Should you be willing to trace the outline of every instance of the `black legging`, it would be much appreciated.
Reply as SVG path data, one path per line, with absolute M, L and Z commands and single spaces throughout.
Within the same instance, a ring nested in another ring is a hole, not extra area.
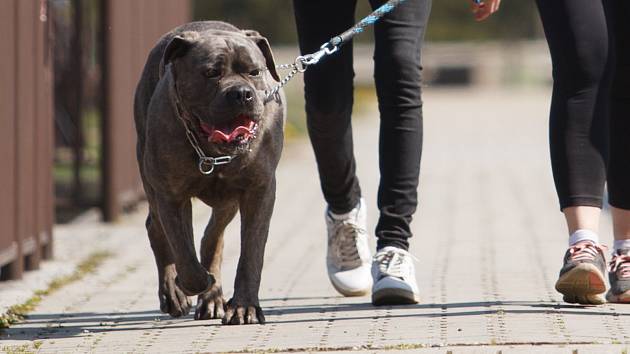
M 410 223 L 417 206 L 417 192 L 422 144 L 422 117 L 420 53 L 432 0 L 408 0 L 375 24 L 374 75 L 378 97 L 380 114 L 379 163 L 381 177 L 378 195 L 378 204 L 380 216 L 376 229 L 378 248 L 393 246 L 407 249 L 410 235 Z M 353 68 L 352 45 L 348 42 L 340 51 L 307 70 L 304 77 L 307 121 L 309 134 L 317 162 L 323 194 L 332 211 L 338 213 L 345 213 L 357 206 L 361 193 L 356 175 L 351 126 L 351 116 L 353 100 Z M 315 52 L 326 41 L 349 28 L 356 22 L 354 15 L 356 0 L 293 0 L 299 39 L 300 49 L 303 54 Z M 369 0 L 374 9 L 383 4 L 386 0 Z
M 550 119 L 550 145 L 553 174 L 561 208 L 576 206 L 589 206 L 602 207 L 603 186 L 607 180 L 610 205 L 624 209 L 630 209 L 630 0 L 537 0 L 538 6 L 552 57 L 554 83 Z

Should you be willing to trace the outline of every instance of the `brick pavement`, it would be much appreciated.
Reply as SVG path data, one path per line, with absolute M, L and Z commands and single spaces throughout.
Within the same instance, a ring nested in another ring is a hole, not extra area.
M 220 326 L 220 320 L 194 321 L 192 315 L 176 320 L 159 313 L 154 262 L 143 226 L 144 207 L 116 225 L 82 224 L 60 228 L 62 254 L 87 254 L 88 249 L 113 249 L 117 253 L 93 274 L 44 299 L 26 322 L 15 326 L 0 336 L 0 348 L 45 353 L 187 353 L 210 352 L 327 350 L 343 352 L 396 350 L 408 353 L 626 353 L 630 339 L 630 306 L 610 305 L 583 307 L 564 304 L 552 287 L 565 249 L 564 227 L 558 211 L 549 168 L 546 125 L 549 91 L 445 91 L 428 89 L 425 96 L 425 143 L 420 190 L 421 206 L 413 225 L 412 253 L 418 258 L 417 273 L 423 302 L 413 306 L 371 307 L 368 297 L 342 298 L 334 291 L 325 274 L 325 243 L 324 208 L 310 147 L 304 143 L 288 144 L 278 174 L 278 197 L 269 240 L 260 296 L 269 324 L 237 327 Z M 375 195 L 377 183 L 377 116 L 375 106 L 363 107 L 365 118 L 354 122 L 359 176 L 369 205 L 370 230 L 375 225 Z M 238 255 L 237 222 L 227 231 L 224 264 L 225 285 L 229 297 Z M 199 235 L 210 213 L 207 207 L 194 203 L 195 232 Z M 610 222 L 603 221 L 603 240 L 611 245 Z M 79 245 L 71 243 L 73 234 L 85 241 Z

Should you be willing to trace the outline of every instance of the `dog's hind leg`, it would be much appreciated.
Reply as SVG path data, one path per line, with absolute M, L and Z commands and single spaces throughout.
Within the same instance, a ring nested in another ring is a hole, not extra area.
M 223 248 L 224 243 L 223 238 L 225 228 L 234 217 L 238 209 L 236 202 L 231 204 L 224 205 L 219 208 L 213 208 L 212 216 L 205 230 L 203 238 L 201 242 L 200 255 L 202 266 L 210 272 L 215 278 L 215 284 L 206 292 L 199 295 L 195 313 L 195 320 L 201 320 L 224 317 L 224 306 L 225 302 L 222 291 L 221 272 L 221 268 Z
M 161 311 L 169 314 L 174 317 L 178 317 L 188 314 L 192 305 L 189 299 L 180 288 L 176 285 L 175 281 L 177 274 L 170 247 L 167 241 L 160 223 L 154 212 L 150 211 L 146 221 L 146 226 L 152 249 L 155 257 L 158 273 L 159 288 L 158 293 Z
M 255 190 L 251 190 L 244 194 L 240 203 L 241 223 L 241 250 L 234 287 L 234 295 L 226 305 L 226 312 L 222 324 L 265 324 L 265 319 L 262 309 L 260 308 L 258 295 L 264 258 L 264 252 L 268 234 L 270 222 L 275 200 L 275 176 L 268 183 Z

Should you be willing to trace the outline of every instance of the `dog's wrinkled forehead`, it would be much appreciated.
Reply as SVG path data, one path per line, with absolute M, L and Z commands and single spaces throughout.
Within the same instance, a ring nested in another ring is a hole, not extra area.
M 213 63 L 226 64 L 229 62 L 260 66 L 264 68 L 265 60 L 263 54 L 252 40 L 241 34 L 221 31 L 215 31 L 209 35 L 201 37 L 191 51 L 191 53 L 196 59 Z
M 167 66 L 178 59 L 182 59 L 189 64 L 197 65 L 214 66 L 222 60 L 230 67 L 237 69 L 251 69 L 253 65 L 258 69 L 267 68 L 274 80 L 281 81 L 277 72 L 273 56 L 268 40 L 255 31 L 247 30 L 229 32 L 227 31 L 212 30 L 207 32 L 184 32 L 174 36 L 165 47 L 160 67 L 160 78 Z M 234 67 L 234 63 L 244 64 L 242 68 Z

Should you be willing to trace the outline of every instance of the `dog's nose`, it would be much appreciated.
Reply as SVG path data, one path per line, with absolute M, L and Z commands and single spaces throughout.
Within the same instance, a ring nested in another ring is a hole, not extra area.
M 252 89 L 246 86 L 240 86 L 231 89 L 227 91 L 226 95 L 229 102 L 235 104 L 242 105 L 247 104 L 253 101 L 254 97 L 254 93 Z

